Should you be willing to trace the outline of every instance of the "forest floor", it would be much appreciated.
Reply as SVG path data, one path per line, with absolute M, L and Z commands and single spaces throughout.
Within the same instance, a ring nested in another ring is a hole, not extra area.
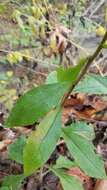
M 13 143 L 19 136 L 24 135 L 28 135 L 33 129 L 34 131 L 35 126 L 28 126 L 11 129 L 5 128 L 4 124 L 7 117 L 11 109 L 18 98 L 24 93 L 33 87 L 42 84 L 46 79 L 47 75 L 58 67 L 59 61 L 57 57 L 51 56 L 46 56 L 47 52 L 43 53 L 42 50 L 43 48 L 40 44 L 40 42 L 33 39 L 31 44 L 31 38 L 25 34 L 21 34 L 18 24 L 12 18 L 12 13 L 18 6 L 10 3 L 5 7 L 3 12 L 0 5 L 0 185 L 2 182 L 4 177 L 13 174 L 18 174 L 22 173 L 22 165 L 17 163 L 13 161 L 8 158 L 8 149 L 9 145 Z M 63 113 L 63 119 L 62 117 L 63 124 L 67 125 L 71 123 L 76 120 L 78 121 L 83 120 L 88 123 L 92 123 L 94 127 L 95 132 L 95 136 L 94 143 L 96 147 L 96 151 L 102 156 L 105 163 L 105 167 L 107 171 L 107 95 L 103 96 L 102 97 L 96 94 L 92 95 L 86 95 L 78 93 L 79 94 L 73 94 L 65 103 Z M 101 36 L 97 36 L 95 32 L 90 32 L 86 29 L 83 36 L 81 31 L 76 33 L 74 32 L 78 29 L 76 24 L 73 34 L 73 39 L 79 41 L 79 45 L 77 46 L 72 44 L 71 50 L 69 50 L 70 57 L 70 61 L 76 62 L 79 54 L 84 55 L 84 50 L 90 54 L 93 52 L 99 43 L 102 37 Z M 22 185 L 21 190 L 44 190 L 48 189 L 53 190 L 62 190 L 62 188 L 57 177 L 50 173 L 46 175 L 41 184 L 37 180 L 36 175 L 26 178 Z M 76 167 L 75 170 L 69 169 L 70 174 L 78 177 L 83 184 L 85 190 L 107 190 L 107 180 L 95 180 L 85 174 Z M 90 73 L 98 73 L 102 76 L 107 76 L 107 50 L 104 49 L 90 69 Z M 68 150 L 67 150 L 64 142 L 57 144 L 56 149 L 52 155 L 48 162 L 50 163 L 54 163 L 59 154 L 68 156 Z M 22 61 L 24 62 L 10 63 L 7 60 L 7 55 L 14 51 L 18 51 L 29 56 Z M 98 11 L 95 16 L 97 16 L 99 21 L 100 16 Z M 104 22 L 102 18 L 101 19 L 100 24 Z M 102 11 L 102 5 L 101 8 Z

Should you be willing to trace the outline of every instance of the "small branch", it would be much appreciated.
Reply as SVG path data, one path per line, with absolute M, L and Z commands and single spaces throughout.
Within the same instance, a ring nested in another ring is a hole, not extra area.
M 86 73 L 88 69 L 93 62 L 96 58 L 103 48 L 103 45 L 107 39 L 107 30 L 101 42 L 94 53 L 93 54 L 93 55 L 88 58 L 87 61 L 84 66 L 80 74 L 74 82 L 70 87 L 67 94 L 63 97 L 61 104 L 62 108 L 66 100 L 69 96 L 75 87 L 83 77 Z
M 36 74 L 42 76 L 47 77 L 48 73 L 37 71 L 28 67 L 24 66 L 20 64 L 16 64 L 18 63 L 14 64 L 23 69 L 24 69 L 24 68 L 28 70 L 26 71 L 28 71 L 35 74 L 36 76 Z
M 97 0 L 95 2 L 91 2 L 93 3 L 87 8 L 82 16 L 87 16 L 89 12 L 93 9 L 96 4 Z
M 54 69 L 58 68 L 58 66 L 52 63 L 48 63 L 44 61 L 41 59 L 36 58 L 32 56 L 27 55 L 20 51 L 19 51 L 21 54 L 21 56 L 29 59 L 35 62 L 39 63 L 39 66 L 45 66 L 46 68 L 46 65 L 50 67 L 54 70 Z M 8 50 L 0 48 L 0 54 L 1 52 L 6 54 L 10 53 L 14 53 L 16 51 L 10 50 Z
M 96 7 L 90 15 L 89 18 L 93 18 L 92 17 L 100 8 L 105 2 L 105 0 L 101 0 L 97 7 Z
M 43 167 L 40 168 L 39 178 L 39 182 L 42 183 L 43 179 Z

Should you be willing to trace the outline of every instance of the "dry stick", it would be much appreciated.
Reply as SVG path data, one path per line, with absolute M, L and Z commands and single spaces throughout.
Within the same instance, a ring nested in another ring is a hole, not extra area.
M 31 60 L 39 63 L 40 66 L 43 66 L 47 64 L 47 63 L 40 59 L 36 58 L 32 56 L 30 56 L 20 52 L 22 56 Z M 12 50 L 8 50 L 0 48 L 0 52 L 7 53 L 13 53 L 16 52 Z M 53 70 L 54 69 L 58 68 L 58 66 L 52 63 L 48 65 L 52 66 Z
M 89 18 L 93 18 L 92 17 L 100 8 L 105 2 L 105 0 L 101 0 L 101 1 L 91 14 L 90 13 Z
M 96 50 L 93 54 L 93 55 L 88 58 L 86 63 L 81 71 L 80 75 L 79 75 L 72 85 L 70 87 L 67 93 L 63 98 L 61 103 L 61 107 L 63 107 L 67 98 L 68 98 L 71 93 L 75 87 L 83 77 L 86 73 L 88 69 L 93 62 L 96 58 L 100 52 L 103 48 L 103 45 L 107 39 L 107 30 L 102 40 Z

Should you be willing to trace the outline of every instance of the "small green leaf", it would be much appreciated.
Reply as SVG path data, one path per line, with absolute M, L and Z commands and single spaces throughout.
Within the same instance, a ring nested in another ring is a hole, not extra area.
M 66 157 L 62 156 L 61 156 L 57 159 L 56 164 L 57 165 L 52 166 L 56 169 L 61 168 L 67 168 L 68 169 L 72 167 L 76 166 L 76 163 L 70 160 Z
M 61 99 L 66 91 L 68 90 L 69 86 L 69 84 L 67 83 L 55 83 L 57 84 L 52 84 L 40 86 L 41 87 L 34 88 L 28 92 L 19 99 L 14 107 L 11 112 L 6 124 L 7 127 L 22 126 L 34 124 L 38 119 L 42 117 L 46 114 L 52 109 L 60 103 Z
M 26 145 L 24 151 L 24 171 L 26 176 L 27 176 L 33 173 L 47 161 L 54 150 L 57 142 L 60 136 L 61 132 L 61 113 L 57 113 L 58 111 L 59 110 L 56 110 L 49 112 L 42 122 L 41 122 L 36 131 L 33 131 L 29 137 Z
M 70 152 L 74 158 L 76 162 L 84 172 L 86 172 L 87 175 L 97 178 L 107 178 L 106 175 L 105 171 L 104 166 L 103 160 L 94 152 L 95 149 L 92 143 L 86 139 L 81 136 L 77 134 L 75 134 L 75 130 L 73 133 L 72 127 L 67 127 L 69 128 L 63 129 L 63 137 L 67 145 Z M 81 132 L 82 134 L 82 131 Z
M 52 167 L 52 171 L 56 174 L 54 175 L 58 176 L 61 182 L 62 186 L 64 190 L 83 190 L 82 184 L 79 182 L 80 181 L 75 178 L 75 177 L 67 175 L 64 171 L 65 170 L 59 169 L 53 169 Z
M 7 6 L 3 3 L 4 4 L 0 3 L 0 14 L 6 13 L 4 12 L 7 10 Z
M 58 68 L 57 73 L 57 75 L 58 81 L 62 82 L 65 81 L 74 82 L 79 74 L 86 61 L 86 59 L 81 59 L 78 64 L 79 65 L 77 65 L 74 67 L 68 68 L 66 69 L 62 68 Z
M 89 74 L 91 75 L 86 75 L 84 79 L 75 87 L 74 92 L 77 92 L 75 93 L 79 92 L 91 94 L 107 94 L 107 77 L 103 77 L 99 75 Z
M 14 143 L 9 145 L 8 152 L 9 159 L 14 160 L 19 163 L 22 164 L 23 164 L 23 151 L 25 144 L 26 140 L 24 136 L 22 136 L 18 138 Z
M 24 176 L 22 175 L 9 175 L 11 176 L 6 176 L 3 181 L 2 185 L 6 187 L 6 186 L 10 188 L 8 189 L 15 190 L 19 190 L 20 186 L 21 186 L 21 182 L 24 180 Z
M 5 73 L 2 73 L 1 71 L 0 76 L 0 81 L 7 81 L 8 79 L 8 78 Z
M 107 41 L 103 44 L 103 48 L 107 49 Z

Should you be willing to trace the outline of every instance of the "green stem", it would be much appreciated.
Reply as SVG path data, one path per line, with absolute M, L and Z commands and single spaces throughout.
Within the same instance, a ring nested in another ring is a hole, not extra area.
M 61 103 L 61 107 L 63 107 L 63 105 L 64 105 L 66 100 L 74 89 L 75 87 L 80 81 L 86 73 L 90 66 L 96 58 L 103 48 L 103 44 L 106 42 L 107 38 L 107 30 L 102 40 L 97 48 L 93 54 L 93 55 L 88 58 L 83 68 L 84 69 L 82 69 L 80 74 L 74 82 L 70 87 L 67 93 L 63 98 Z

